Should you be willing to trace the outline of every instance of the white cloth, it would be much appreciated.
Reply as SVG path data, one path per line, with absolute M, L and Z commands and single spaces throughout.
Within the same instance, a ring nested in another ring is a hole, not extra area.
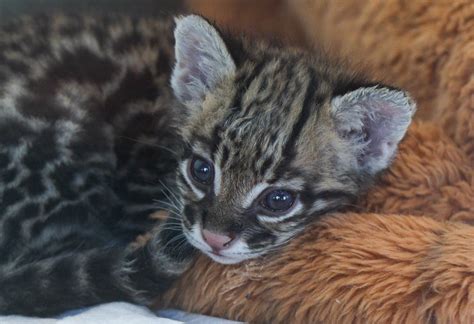
M 114 303 L 104 304 L 89 308 L 79 311 L 69 312 L 58 318 L 38 318 L 19 316 L 0 316 L 0 323 L 5 324 L 87 324 L 91 323 L 110 324 L 142 324 L 146 323 L 153 324 L 176 324 L 184 322 L 169 319 L 161 318 L 148 309 L 140 306 L 122 302 L 116 302 Z
M 115 303 L 104 304 L 89 308 L 68 312 L 57 318 L 39 318 L 19 316 L 0 316 L 0 324 L 93 324 L 97 323 L 104 324 L 167 324 L 190 323 L 196 324 L 201 323 L 211 324 L 227 323 L 238 323 L 225 320 L 196 314 L 192 314 L 176 310 L 166 310 L 160 311 L 157 315 L 147 308 L 123 302 L 113 302 Z

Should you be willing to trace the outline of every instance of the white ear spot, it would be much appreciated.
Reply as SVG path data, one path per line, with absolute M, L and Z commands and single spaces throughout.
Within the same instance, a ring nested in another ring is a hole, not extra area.
M 200 17 L 195 15 L 175 18 L 176 26 L 174 33 L 175 39 L 175 50 L 176 64 L 173 71 L 171 79 L 171 85 L 176 96 L 182 103 L 196 102 L 198 103 L 202 101 L 207 93 L 211 91 L 224 79 L 234 75 L 236 69 L 235 64 L 218 32 L 207 21 Z
M 337 131 L 342 138 L 348 141 L 357 156 L 359 167 L 372 174 L 377 173 L 388 166 L 395 154 L 398 144 L 405 134 L 416 108 L 415 104 L 408 94 L 398 90 L 394 90 L 382 87 L 369 87 L 355 90 L 344 95 L 333 98 L 331 105 L 331 111 L 335 121 Z

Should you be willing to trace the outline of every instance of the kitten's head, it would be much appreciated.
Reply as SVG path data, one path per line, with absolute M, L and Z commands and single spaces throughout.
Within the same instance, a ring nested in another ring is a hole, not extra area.
M 309 222 L 322 214 L 349 203 L 371 182 L 377 173 L 389 165 L 414 113 L 414 104 L 407 94 L 399 90 L 368 82 L 317 56 L 295 50 L 275 48 L 264 44 L 244 41 L 226 41 L 214 27 L 197 15 L 176 19 L 175 40 L 176 62 L 171 81 L 174 93 L 190 113 L 181 134 L 189 146 L 180 163 L 178 179 L 183 201 L 182 222 L 186 236 L 193 245 L 219 263 L 235 263 L 264 254 L 292 238 Z

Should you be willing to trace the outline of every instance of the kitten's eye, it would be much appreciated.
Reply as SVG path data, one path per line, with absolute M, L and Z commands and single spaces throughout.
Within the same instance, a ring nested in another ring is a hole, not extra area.
M 279 190 L 274 190 L 267 193 L 263 198 L 262 203 L 263 207 L 273 212 L 284 212 L 290 209 L 293 205 L 295 201 L 295 196 L 293 193 L 286 190 L 278 189 Z
M 214 176 L 214 169 L 212 163 L 202 158 L 198 157 L 194 157 L 191 161 L 189 170 L 193 179 L 199 183 L 206 185 L 208 185 L 212 183 Z

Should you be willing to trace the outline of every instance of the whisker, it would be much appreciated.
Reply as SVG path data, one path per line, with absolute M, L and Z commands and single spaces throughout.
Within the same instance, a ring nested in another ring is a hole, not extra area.
M 180 220 L 182 219 L 181 214 L 176 213 L 175 211 L 166 209 L 167 208 L 162 208 L 162 210 L 168 212 L 167 220 L 168 219 Z
M 178 196 L 161 180 L 159 180 L 159 182 L 164 189 L 170 194 L 168 196 L 163 190 L 163 194 L 168 197 L 167 198 L 178 206 L 183 207 L 183 205 Z M 172 198 L 174 199 L 171 199 Z
M 135 138 L 130 137 L 121 135 L 123 136 L 118 136 L 121 138 L 136 142 L 137 143 L 146 145 L 157 148 L 165 150 L 171 153 L 175 156 L 179 156 L 178 152 L 175 151 L 168 147 L 160 145 L 155 143 L 151 143 L 146 141 Z
M 184 239 L 179 243 L 178 244 L 176 248 L 178 250 L 179 248 L 179 252 L 178 257 L 181 257 L 182 254 L 184 250 L 183 251 L 183 247 L 185 247 L 185 244 L 189 242 L 185 236 Z
M 178 226 L 174 226 L 176 227 L 162 227 L 161 230 L 182 230 L 182 227 Z
M 172 243 L 179 239 L 183 239 L 184 238 L 184 234 L 179 234 L 181 235 L 178 235 L 174 237 L 169 241 L 162 247 L 163 251 L 165 249 Z
M 164 194 L 168 201 L 158 200 L 154 200 L 156 203 L 165 205 L 177 211 L 181 211 L 184 207 L 181 203 L 174 200 L 163 190 L 162 189 L 163 196 Z
M 158 206 L 163 205 L 167 207 L 173 208 L 173 209 L 177 211 L 181 210 L 177 206 L 172 203 L 166 201 L 158 200 L 154 200 L 154 201 Z

